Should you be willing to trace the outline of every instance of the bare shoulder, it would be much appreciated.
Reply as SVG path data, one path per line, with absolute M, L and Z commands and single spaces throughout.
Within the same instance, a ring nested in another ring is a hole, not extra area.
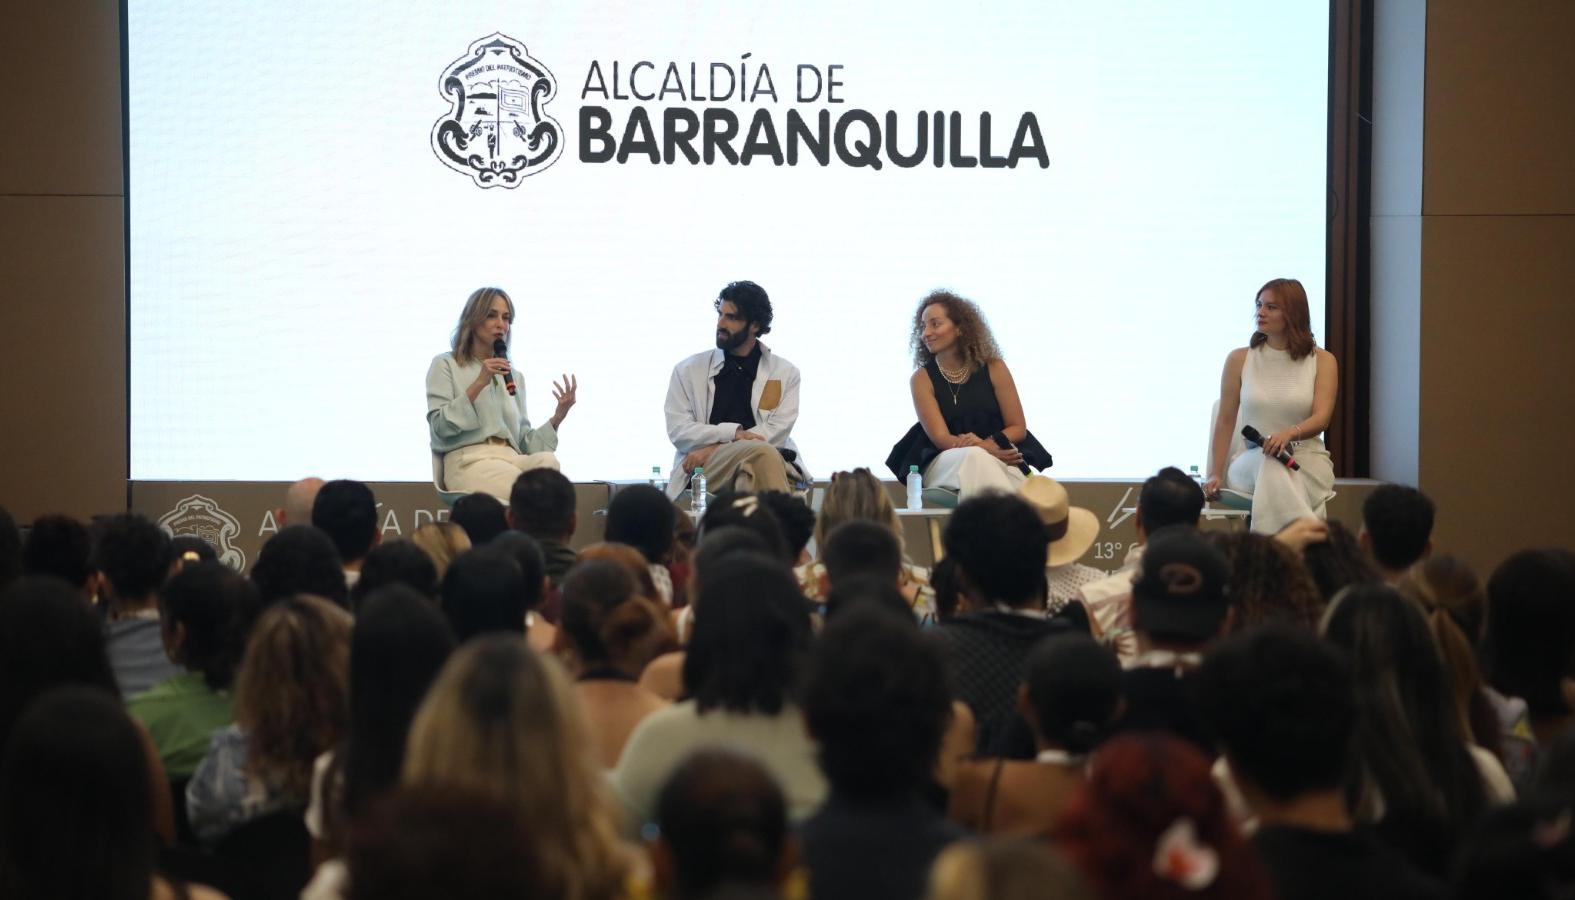
M 914 369 L 914 371 L 910 377 L 910 387 L 916 390 L 922 387 L 931 387 L 929 378 L 926 369 L 922 368 Z
M 992 379 L 1011 378 L 1011 373 L 1004 359 L 997 357 L 988 361 L 987 365 L 987 369 Z
M 1338 364 L 1335 357 L 1330 351 L 1318 346 L 1315 350 L 1315 357 L 1319 366 L 1332 366 Z

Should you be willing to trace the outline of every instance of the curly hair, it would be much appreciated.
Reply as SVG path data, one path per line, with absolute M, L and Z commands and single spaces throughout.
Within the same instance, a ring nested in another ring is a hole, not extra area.
M 976 304 L 947 290 L 935 290 L 922 299 L 914 313 L 911 339 L 914 363 L 918 369 L 925 366 L 934 358 L 922 342 L 924 310 L 932 305 L 941 305 L 959 332 L 958 340 L 963 361 L 970 371 L 987 364 L 992 360 L 1002 358 L 1002 354 L 982 313 Z
M 337 745 L 343 737 L 349 716 L 348 675 L 352 619 L 346 611 L 314 596 L 299 595 L 283 599 L 265 611 L 252 629 L 235 684 L 235 720 L 250 735 L 248 769 L 263 782 L 276 786 L 284 795 L 304 799 L 308 797 L 315 757 Z
M 1325 601 L 1317 585 L 1303 563 L 1292 550 L 1269 536 L 1247 532 L 1235 533 L 1210 533 L 1209 538 L 1226 557 L 1231 566 L 1230 601 L 1236 612 L 1235 631 L 1272 622 L 1279 622 L 1311 630 L 1315 629 L 1324 611 Z

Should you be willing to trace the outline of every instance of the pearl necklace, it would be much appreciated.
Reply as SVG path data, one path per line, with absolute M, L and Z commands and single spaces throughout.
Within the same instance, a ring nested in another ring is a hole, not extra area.
M 958 405 L 961 386 L 967 382 L 971 374 L 971 369 L 965 364 L 960 370 L 949 370 L 941 365 L 937 359 L 936 365 L 943 378 L 949 385 L 948 389 L 952 399 L 954 408 Z

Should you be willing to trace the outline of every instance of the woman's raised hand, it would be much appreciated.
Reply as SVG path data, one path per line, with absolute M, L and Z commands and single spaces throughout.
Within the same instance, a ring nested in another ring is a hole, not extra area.
M 562 375 L 562 382 L 553 381 L 553 396 L 557 404 L 555 412 L 552 420 L 555 427 L 567 414 L 577 401 L 577 378 L 573 375 L 566 373 Z

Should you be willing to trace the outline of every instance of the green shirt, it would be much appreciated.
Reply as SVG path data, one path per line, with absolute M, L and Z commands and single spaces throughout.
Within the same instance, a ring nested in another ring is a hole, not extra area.
M 228 691 L 215 691 L 208 686 L 200 673 L 184 672 L 130 698 L 126 703 L 128 712 L 145 726 L 154 740 L 169 777 L 173 780 L 189 778 L 208 751 L 213 733 L 233 723 L 232 699 Z

